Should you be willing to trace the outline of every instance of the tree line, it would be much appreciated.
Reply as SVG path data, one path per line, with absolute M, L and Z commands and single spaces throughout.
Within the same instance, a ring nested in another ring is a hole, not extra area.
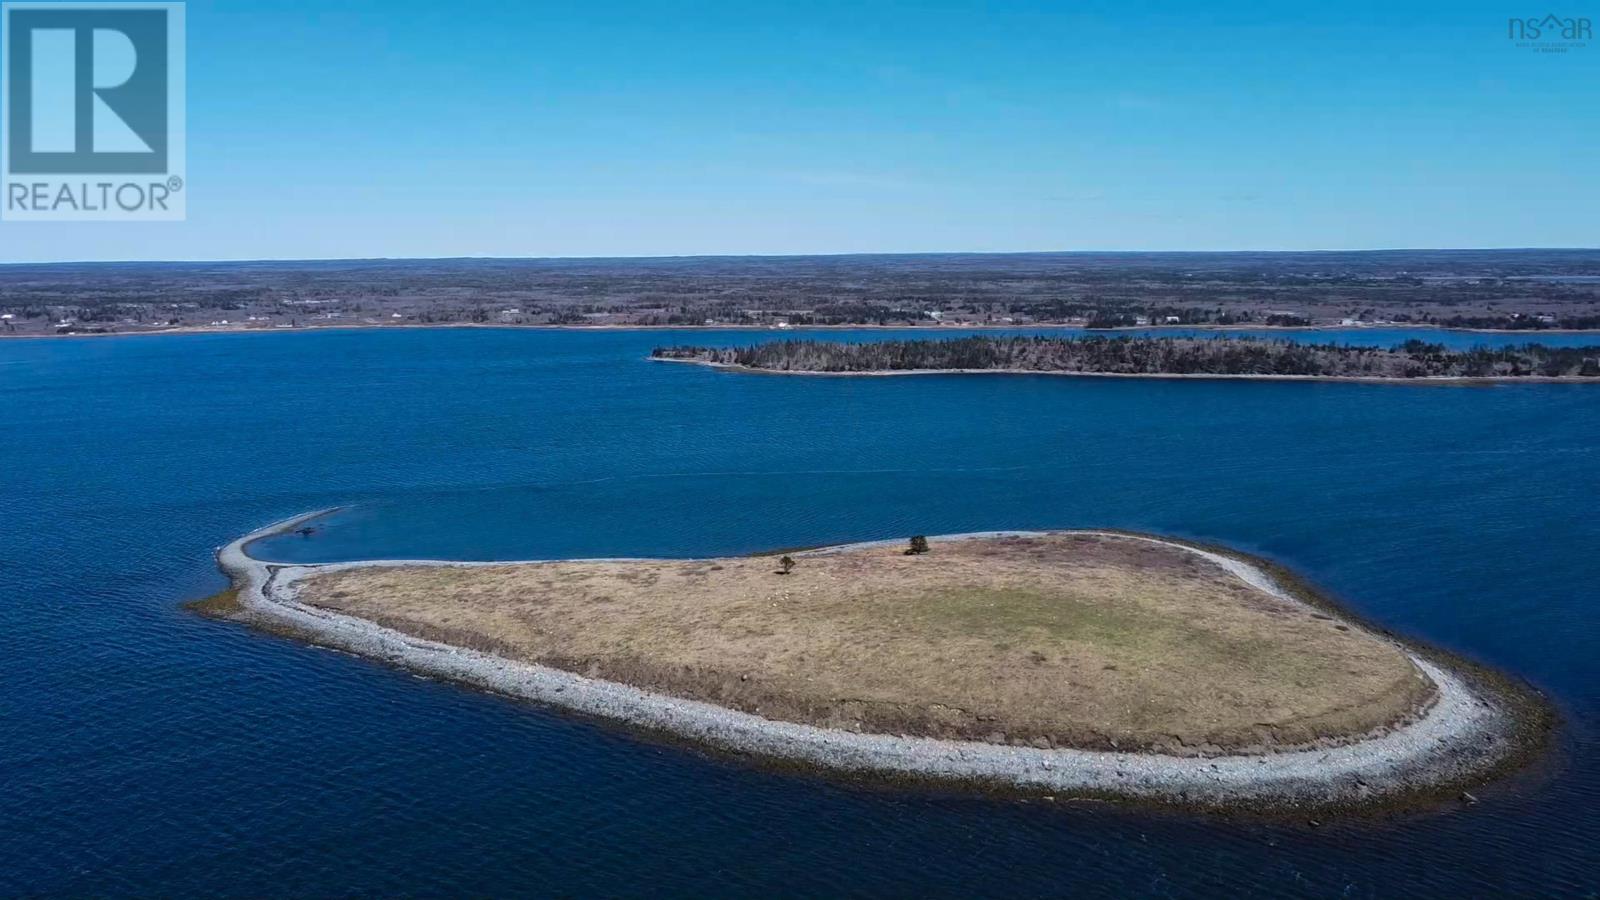
M 803 340 L 776 341 L 746 347 L 720 348 L 685 346 L 656 348 L 652 356 L 778 371 L 836 373 L 923 370 L 1004 370 L 1130 374 L 1275 375 L 1388 378 L 1574 376 L 1600 377 L 1600 347 L 1553 347 L 1532 343 L 1511 347 L 1456 350 L 1415 339 L 1391 348 L 1301 343 L 1245 337 L 1189 338 L 1165 337 L 974 337 L 953 339 L 849 343 Z

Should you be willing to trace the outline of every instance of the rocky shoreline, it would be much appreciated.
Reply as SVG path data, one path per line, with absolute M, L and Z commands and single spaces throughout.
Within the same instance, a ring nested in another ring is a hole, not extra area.
M 718 750 L 840 773 L 982 786 L 1037 794 L 1120 799 L 1211 810 L 1377 809 L 1427 798 L 1447 797 L 1494 776 L 1528 757 L 1545 735 L 1543 707 L 1519 687 L 1392 638 L 1436 687 L 1433 703 L 1406 723 L 1341 744 L 1258 754 L 1191 756 L 1004 745 L 835 730 L 781 721 L 420 638 L 298 602 L 295 582 L 313 573 L 368 566 L 448 565 L 467 566 L 491 564 L 429 561 L 376 561 L 310 565 L 273 564 L 250 557 L 247 545 L 328 513 L 321 509 L 246 534 L 218 550 L 218 564 L 233 580 L 237 602 L 227 617 L 434 676 L 533 701 Z M 1182 548 L 1203 556 L 1281 603 L 1308 603 L 1300 591 L 1283 586 L 1266 568 L 1239 556 L 1143 535 L 1126 535 Z M 952 536 L 929 540 L 1039 534 L 1032 531 Z M 814 555 L 869 545 L 859 544 L 805 551 Z

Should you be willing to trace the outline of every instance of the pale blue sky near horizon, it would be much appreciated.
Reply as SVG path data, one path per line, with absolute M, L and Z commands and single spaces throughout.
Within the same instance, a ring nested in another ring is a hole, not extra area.
M 374 0 L 304 4 L 198 0 L 188 3 L 188 222 L 178 223 L 0 223 L 0 261 L 504 256 L 621 256 L 964 251 L 1600 247 L 1600 191 L 1593 164 L 1600 147 L 1600 42 L 1555 55 L 1519 48 L 1506 36 L 1509 16 L 1600 16 L 1595 0 L 1381 3 L 1024 3 L 724 2 L 456 3 Z

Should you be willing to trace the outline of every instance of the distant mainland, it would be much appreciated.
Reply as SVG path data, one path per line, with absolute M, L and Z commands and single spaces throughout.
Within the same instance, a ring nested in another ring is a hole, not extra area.
M 1552 347 L 1539 344 L 1458 350 L 1414 339 L 1390 348 L 1332 344 L 1313 344 L 1242 337 L 1194 338 L 1160 337 L 1046 337 L 977 336 L 954 339 L 855 343 L 806 340 L 772 341 L 744 347 L 671 346 L 654 349 L 652 359 L 763 373 L 814 375 L 892 375 L 978 373 L 1048 374 L 1093 376 L 1294 379 L 1414 382 L 1552 381 L 1600 383 L 1600 347 Z
M 1014 328 L 1063 326 L 1081 328 L 1426 328 L 1532 332 L 1600 330 L 1600 249 L 1505 249 L 1298 252 L 906 254 L 625 259 L 397 259 L 0 265 L 0 337 L 236 331 L 295 332 L 318 328 L 475 327 L 646 328 Z

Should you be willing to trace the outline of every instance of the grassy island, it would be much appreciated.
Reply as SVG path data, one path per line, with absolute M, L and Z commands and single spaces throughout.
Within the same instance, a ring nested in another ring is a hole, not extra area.
M 1482 380 L 1551 379 L 1600 381 L 1600 347 L 1562 348 L 1530 343 L 1516 347 L 1455 350 L 1414 339 L 1391 349 L 1330 344 L 1310 344 L 1238 337 L 1198 338 L 1110 337 L 1005 337 L 977 336 L 957 339 L 850 343 L 801 340 L 777 341 L 739 348 L 665 347 L 654 349 L 652 358 L 766 372 L 805 374 L 896 374 L 950 372 L 1011 372 L 1095 375 L 1358 379 L 1387 380 L 1445 379 Z
M 302 581 L 300 601 L 431 639 L 779 719 L 841 729 L 1053 747 L 1146 748 L 1171 753 L 1257 749 L 1360 736 L 1411 717 L 1432 695 L 1432 685 L 1396 646 L 1308 607 L 1285 606 L 1195 552 L 1135 538 L 1079 534 L 940 542 L 926 555 L 880 546 L 802 557 L 787 575 L 771 557 L 697 561 L 559 562 L 500 566 L 365 568 L 334 572 Z
M 235 589 L 198 606 L 199 611 L 697 745 L 825 771 L 1225 809 L 1352 808 L 1446 795 L 1505 771 L 1543 746 L 1553 718 L 1538 696 L 1508 678 L 1376 631 L 1349 617 L 1285 570 L 1240 554 L 1149 535 L 1099 531 L 986 533 L 871 543 L 735 558 L 535 561 L 511 563 L 379 561 L 294 565 L 257 561 L 246 549 L 260 537 L 291 530 L 323 513 L 310 513 L 247 534 L 217 551 Z

